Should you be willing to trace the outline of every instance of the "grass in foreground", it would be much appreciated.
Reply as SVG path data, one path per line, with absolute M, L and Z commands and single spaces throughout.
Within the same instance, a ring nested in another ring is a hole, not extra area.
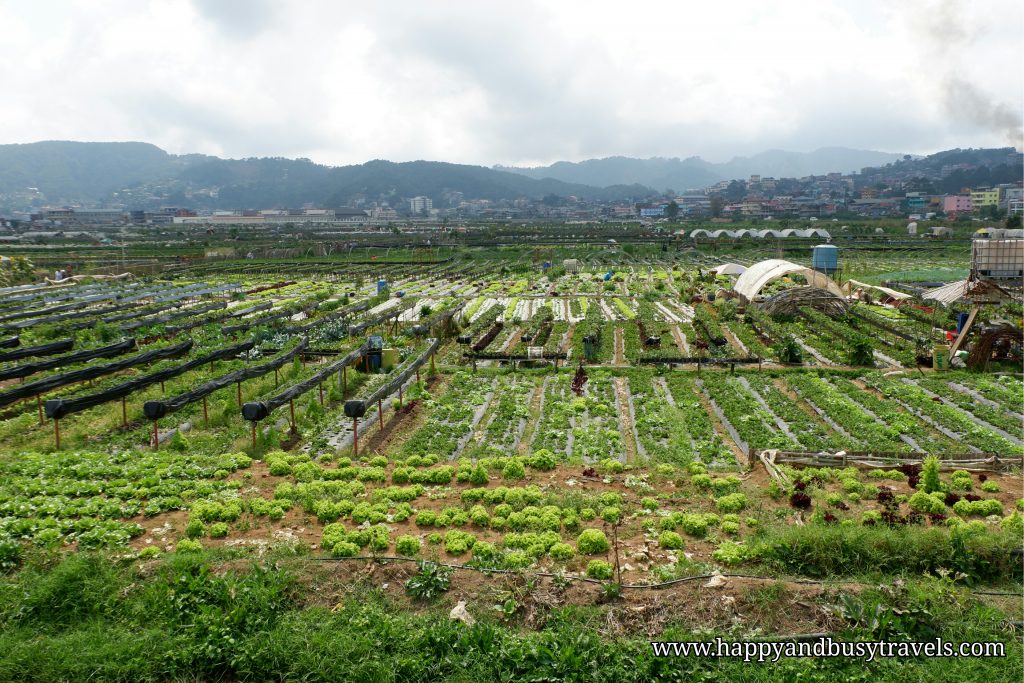
M 214 563 L 208 554 L 180 554 L 150 564 L 120 563 L 102 554 L 39 557 L 0 582 L 0 680 L 39 681 L 66 680 L 138 681 L 165 680 L 554 681 L 720 680 L 724 681 L 833 680 L 911 681 L 958 680 L 1021 680 L 1022 649 L 1019 636 L 1004 626 L 1004 614 L 976 601 L 946 578 L 917 580 L 835 598 L 847 627 L 843 638 L 927 640 L 939 636 L 951 641 L 997 640 L 1006 644 L 1005 659 L 917 659 L 880 661 L 789 659 L 765 666 L 732 660 L 653 657 L 647 638 L 632 635 L 610 640 L 599 632 L 603 613 L 615 605 L 554 608 L 538 630 L 530 631 L 485 618 L 472 627 L 448 619 L 446 609 L 429 606 L 412 612 L 369 590 L 330 609 L 309 606 L 314 599 L 291 572 L 263 563 L 229 570 Z M 695 634 L 670 625 L 659 640 L 710 640 L 716 633 Z M 740 640 L 743 634 L 716 634 Z

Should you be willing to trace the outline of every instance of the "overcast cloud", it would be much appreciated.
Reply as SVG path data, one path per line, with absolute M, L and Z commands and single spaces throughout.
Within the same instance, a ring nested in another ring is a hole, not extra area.
M 522 165 L 614 155 L 684 157 L 696 154 L 715 162 L 772 148 L 806 151 L 827 145 L 917 153 L 972 146 L 1021 146 L 1024 3 L 1014 0 L 957 3 L 931 0 L 697 1 L 656 3 L 582 0 L 491 2 L 200 0 L 0 0 L 4 47 L 0 54 L 0 143 L 50 139 L 150 141 L 174 153 L 199 152 L 231 157 L 264 156 L 308 157 L 324 164 L 358 163 L 375 158 Z

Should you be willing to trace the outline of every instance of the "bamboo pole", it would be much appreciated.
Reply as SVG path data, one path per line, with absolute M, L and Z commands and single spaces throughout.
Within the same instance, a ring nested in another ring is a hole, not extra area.
M 358 417 L 353 417 L 353 453 L 354 457 L 358 457 Z

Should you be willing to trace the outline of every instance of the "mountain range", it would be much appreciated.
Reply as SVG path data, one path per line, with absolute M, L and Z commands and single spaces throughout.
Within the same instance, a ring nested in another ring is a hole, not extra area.
M 521 174 L 535 179 L 551 178 L 567 182 L 601 186 L 613 184 L 639 184 L 660 190 L 669 188 L 679 192 L 689 189 L 700 189 L 724 180 L 745 179 L 752 175 L 780 178 L 797 178 L 834 172 L 851 173 L 868 166 L 879 166 L 902 159 L 905 155 L 892 153 L 836 147 L 827 147 L 806 153 L 771 150 L 749 157 L 736 157 L 725 163 L 710 163 L 698 157 L 641 159 L 619 156 L 575 162 L 558 162 L 549 166 L 533 167 L 494 167 L 498 169 Z
M 171 205 L 209 208 L 298 207 L 309 204 L 332 207 L 387 200 L 394 207 L 404 198 L 423 195 L 439 203 L 457 192 L 466 198 L 497 200 L 520 198 L 538 199 L 552 195 L 598 200 L 642 198 L 651 194 L 651 189 L 642 185 L 598 187 L 549 179 L 533 179 L 523 175 L 477 166 L 428 161 L 396 162 L 377 160 L 357 165 L 333 167 L 317 164 L 307 159 L 265 158 L 227 159 L 198 154 L 172 155 L 149 143 L 48 141 L 35 143 L 0 145 L 0 210 L 28 199 L 39 205 L 56 206 L 67 204 L 119 206 L 141 208 Z
M 594 200 L 639 200 L 670 188 L 679 192 L 753 174 L 780 177 L 804 176 L 890 163 L 903 155 L 841 148 L 825 148 L 809 153 L 772 151 L 715 165 L 695 157 L 680 159 L 615 157 L 577 162 L 562 162 L 538 168 L 485 167 L 432 161 L 392 162 L 379 159 L 356 165 L 331 167 L 305 159 L 269 158 L 226 159 L 200 154 L 173 155 L 150 143 L 46 141 L 37 143 L 0 145 L 0 211 L 64 205 L 152 208 L 171 205 L 215 209 L 361 205 L 385 201 L 396 207 L 404 198 L 425 195 L 441 207 L 460 199 L 510 200 L 523 197 L 538 200 L 551 195 Z

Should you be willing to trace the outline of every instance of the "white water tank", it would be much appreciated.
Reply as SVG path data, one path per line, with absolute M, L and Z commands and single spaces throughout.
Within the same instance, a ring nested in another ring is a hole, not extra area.
M 1024 281 L 1024 239 L 977 239 L 972 242 L 972 273 L 984 278 L 1005 281 Z
M 917 222 L 910 222 L 907 227 L 907 231 L 909 235 L 916 235 L 918 226 Z

